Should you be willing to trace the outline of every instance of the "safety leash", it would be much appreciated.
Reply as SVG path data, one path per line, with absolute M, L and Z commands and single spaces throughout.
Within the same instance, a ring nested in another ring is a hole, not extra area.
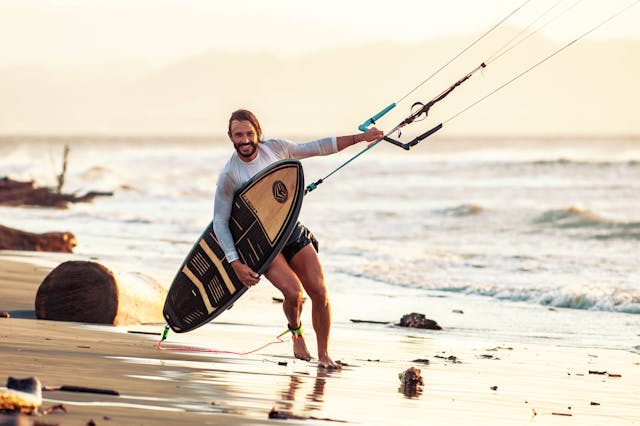
M 290 332 L 295 336 L 295 330 L 288 329 L 276 336 L 276 340 L 271 341 L 255 349 L 249 351 L 243 352 L 229 351 L 225 350 L 207 349 L 191 347 L 162 347 L 162 343 L 166 340 L 170 329 L 169 325 L 166 325 L 163 331 L 161 339 L 157 342 L 156 349 L 158 350 L 167 351 L 184 352 L 207 353 L 227 354 L 243 356 L 255 353 L 271 345 L 286 342 L 281 337 Z M 299 335 L 302 333 L 302 327 L 299 327 L 300 333 Z

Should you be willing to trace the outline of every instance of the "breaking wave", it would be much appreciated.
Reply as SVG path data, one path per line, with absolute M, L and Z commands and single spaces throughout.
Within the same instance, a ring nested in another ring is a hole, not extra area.
M 618 312 L 634 314 L 640 314 L 640 291 L 632 289 L 616 288 L 603 288 L 580 286 L 567 287 L 563 288 L 531 289 L 465 286 L 456 288 L 442 288 L 443 291 L 452 291 L 467 294 L 486 296 L 502 300 L 535 303 L 546 306 L 561 308 Z
M 426 290 L 488 297 L 506 301 L 532 303 L 550 307 L 640 314 L 640 289 L 610 286 L 606 285 L 599 287 L 593 284 L 587 285 L 574 285 L 558 287 L 519 287 L 477 283 L 470 284 L 451 282 L 426 282 L 420 279 L 416 279 L 410 272 L 400 273 L 396 271 L 391 275 L 388 270 L 382 269 L 369 268 L 357 272 L 350 267 L 337 270 L 342 273 L 391 285 L 408 288 L 420 288 Z
M 550 210 L 545 212 L 533 220 L 535 224 L 546 225 L 556 228 L 594 228 L 615 231 L 611 233 L 602 235 L 596 235 L 596 238 L 635 238 L 640 236 L 640 222 L 622 221 L 608 218 L 590 210 L 575 206 L 564 209 Z

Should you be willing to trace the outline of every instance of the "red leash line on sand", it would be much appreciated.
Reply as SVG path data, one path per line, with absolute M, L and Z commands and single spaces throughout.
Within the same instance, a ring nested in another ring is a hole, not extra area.
M 276 336 L 276 340 L 269 342 L 257 348 L 250 351 L 244 352 L 238 352 L 221 350 L 209 349 L 202 349 L 190 347 L 168 347 L 166 348 L 161 346 L 163 341 L 166 339 L 166 331 L 163 335 L 160 341 L 158 341 L 156 348 L 157 350 L 172 351 L 194 352 L 203 353 L 210 353 L 227 354 L 238 355 L 242 356 L 251 354 L 259 351 L 271 345 L 280 343 L 284 343 L 286 341 L 281 339 L 282 336 L 290 331 L 287 330 L 280 334 L 280 335 Z

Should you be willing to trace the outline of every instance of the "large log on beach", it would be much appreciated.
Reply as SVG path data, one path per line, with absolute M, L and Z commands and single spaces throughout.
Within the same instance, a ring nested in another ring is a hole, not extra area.
M 120 325 L 164 322 L 162 312 L 166 291 L 159 283 L 147 276 L 140 274 L 119 274 L 96 262 L 82 261 L 69 261 L 61 264 L 50 272 L 45 278 L 38 289 L 35 302 L 36 315 L 38 319 Z
M 60 232 L 32 233 L 0 225 L 0 250 L 14 250 L 37 251 L 72 253 L 73 249 L 76 245 L 76 239 L 74 234 L 70 232 Z

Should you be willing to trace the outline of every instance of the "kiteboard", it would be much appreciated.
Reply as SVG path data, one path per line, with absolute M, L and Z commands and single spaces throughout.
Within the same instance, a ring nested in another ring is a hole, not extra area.
M 297 222 L 304 194 L 304 178 L 301 162 L 291 159 L 276 162 L 258 173 L 239 189 L 234 197 L 229 225 L 240 259 L 259 274 L 263 274 L 291 235 Z M 209 322 L 230 307 L 248 289 L 239 280 L 226 258 L 213 230 L 210 222 L 183 262 L 170 287 L 164 304 L 163 315 L 171 329 L 177 332 L 188 332 Z

